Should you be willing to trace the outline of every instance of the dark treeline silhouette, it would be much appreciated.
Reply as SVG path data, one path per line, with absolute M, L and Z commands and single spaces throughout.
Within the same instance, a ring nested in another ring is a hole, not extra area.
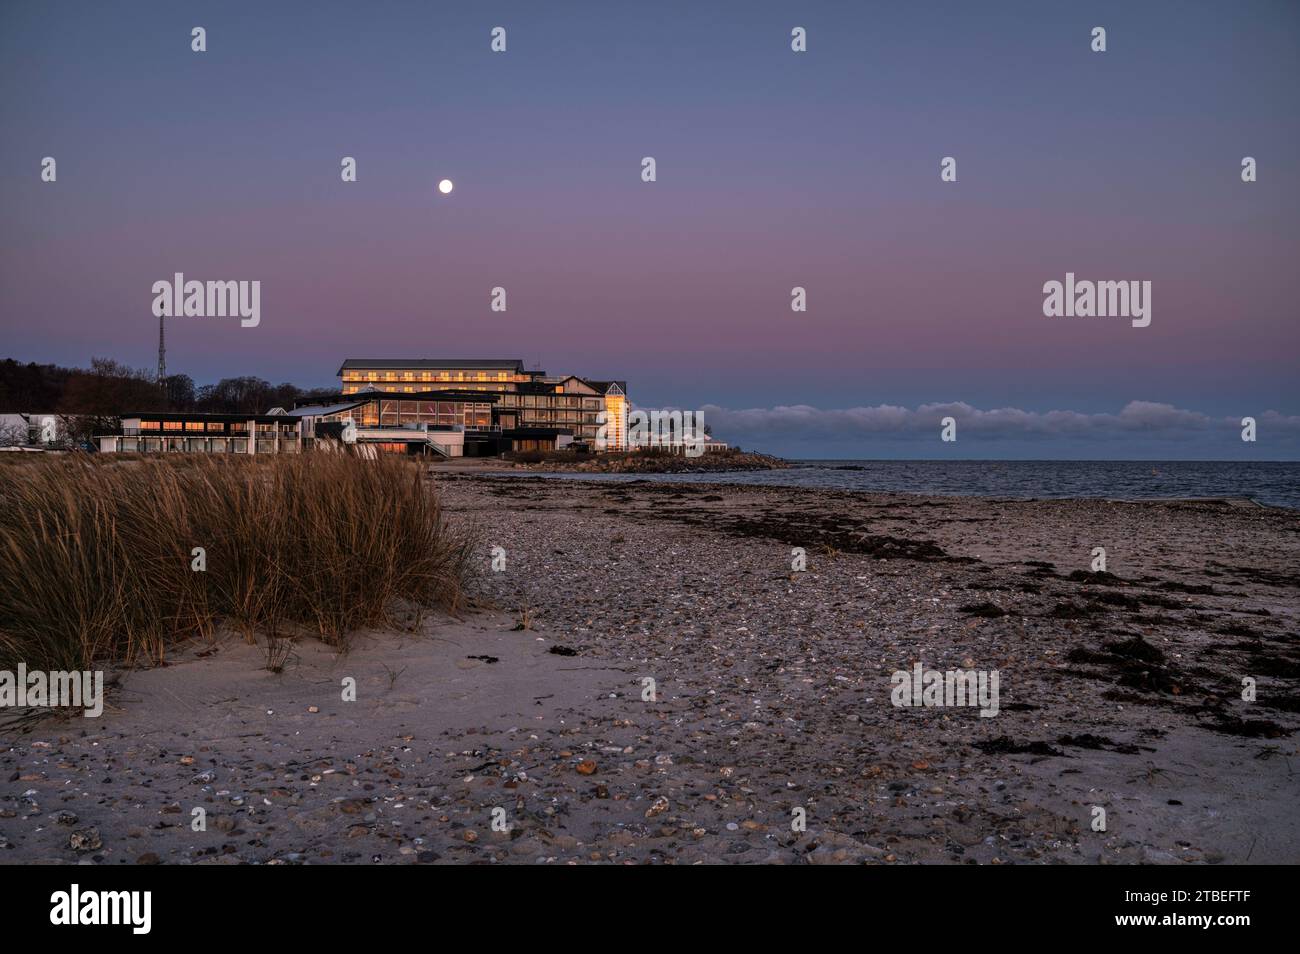
M 160 410 L 263 414 L 273 407 L 292 408 L 296 402 L 321 398 L 336 392 L 330 389 L 303 389 L 289 383 L 274 385 L 255 377 L 224 378 L 214 384 L 197 386 L 187 374 L 170 375 L 160 388 L 152 372 L 134 369 L 109 359 L 93 358 L 89 369 L 67 368 L 49 364 L 21 363 L 12 359 L 0 360 L 0 412 L 52 413 L 85 419 L 77 431 L 104 433 L 103 428 L 116 426 L 116 419 L 128 412 Z
M 304 389 L 290 383 L 273 385 L 262 379 L 250 376 L 223 378 L 215 384 L 196 386 L 190 377 L 184 374 L 169 376 L 165 382 L 167 408 L 173 410 L 190 410 L 202 412 L 264 414 L 273 407 L 292 408 L 298 402 L 321 399 L 337 393 L 337 389 Z

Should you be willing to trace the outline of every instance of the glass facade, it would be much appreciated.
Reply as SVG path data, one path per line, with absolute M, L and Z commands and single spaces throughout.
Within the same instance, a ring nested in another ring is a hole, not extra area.
M 492 404 L 486 401 L 466 400 L 461 401 L 451 400 L 401 399 L 385 397 L 366 401 L 358 407 L 322 416 L 319 420 L 337 422 L 350 418 L 360 427 L 394 427 L 424 424 L 430 427 L 448 429 L 459 426 L 470 430 L 492 427 Z

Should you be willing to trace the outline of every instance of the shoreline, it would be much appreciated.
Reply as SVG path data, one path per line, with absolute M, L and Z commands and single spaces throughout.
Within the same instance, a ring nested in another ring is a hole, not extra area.
M 478 533 L 477 612 L 429 619 L 414 633 L 364 632 L 347 655 L 303 639 L 282 677 L 259 670 L 261 651 L 229 638 L 156 669 L 125 673 L 102 718 L 52 721 L 5 741 L 0 828 L 11 861 L 345 863 L 1252 863 L 1300 861 L 1294 780 L 1300 719 L 1300 516 L 1291 510 L 1180 502 L 958 498 L 728 483 L 555 479 L 547 475 L 434 474 L 450 519 Z M 970 708 L 898 708 L 890 702 L 890 674 L 919 664 L 937 670 L 998 671 L 1001 708 L 991 719 Z M 97 827 L 104 847 L 81 855 L 67 847 L 70 830 Z M 219 822 L 202 835 L 188 830 L 189 811 L 201 805 Z M 341 675 L 358 678 L 358 702 L 338 701 Z M 1109 573 L 1090 572 L 1091 549 L 1106 546 Z M 1258 701 L 1240 700 L 1242 674 L 1258 680 Z M 511 832 L 492 831 L 491 809 L 505 808 Z M 792 547 L 806 549 L 807 570 L 791 572 Z M 1107 811 L 1107 832 L 1091 830 L 1094 807 Z M 791 831 L 792 809 L 806 810 L 807 831 Z M 490 570 L 491 546 L 504 547 L 505 569 Z M 656 680 L 655 701 L 643 700 L 645 678 Z M 63 810 L 79 817 L 69 828 L 52 817 Z
M 476 478 L 480 477 L 565 479 L 597 485 L 612 481 L 633 483 L 640 480 L 662 483 L 681 483 L 696 487 L 710 485 L 710 478 L 723 478 L 713 487 L 726 489 L 735 486 L 778 487 L 812 493 L 832 491 L 865 495 L 884 495 L 966 501 L 1005 501 L 1026 502 L 1049 501 L 1087 501 L 1124 504 L 1165 503 L 1199 503 L 1238 507 L 1255 507 L 1291 512 L 1299 508 L 1261 501 L 1247 495 L 1181 495 L 1157 496 L 1050 495 L 1020 496 L 1003 493 L 997 494 L 951 493 L 933 491 L 814 486 L 804 484 L 754 480 L 754 476 L 768 473 L 769 469 L 746 469 L 705 472 L 597 472 L 562 469 L 541 470 L 524 467 L 516 468 L 474 459 L 472 463 L 463 464 L 442 462 L 429 466 L 430 475 L 457 478 Z M 770 469 L 779 472 L 817 468 L 798 461 L 789 461 L 787 467 Z

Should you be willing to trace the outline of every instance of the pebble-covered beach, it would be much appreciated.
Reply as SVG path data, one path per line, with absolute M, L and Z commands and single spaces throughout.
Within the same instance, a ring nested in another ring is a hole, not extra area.
M 759 487 L 441 474 L 434 478 L 453 522 L 473 529 L 481 559 L 473 607 L 460 618 L 413 619 L 406 630 L 362 633 L 342 656 L 304 637 L 278 674 L 236 635 L 189 649 L 163 668 L 117 674 L 104 716 L 0 724 L 0 861 L 100 863 L 1223 863 L 1300 861 L 1296 734 L 1300 719 L 1300 513 L 1220 502 L 998 501 Z M 995 717 L 971 707 L 895 707 L 891 673 L 923 669 L 997 671 L 1001 696 Z M 1095 547 L 1106 549 L 1107 572 L 1092 572 Z M 356 679 L 356 702 L 340 698 L 346 678 Z M 1245 679 L 1254 680 L 1255 701 L 1242 700 Z

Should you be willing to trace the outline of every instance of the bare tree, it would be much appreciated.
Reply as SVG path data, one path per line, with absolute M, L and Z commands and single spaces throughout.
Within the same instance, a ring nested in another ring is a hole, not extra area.
M 5 415 L 5 419 L 0 419 L 0 447 L 19 446 L 26 445 L 29 441 L 29 426 L 24 422 L 12 420 L 10 415 Z

